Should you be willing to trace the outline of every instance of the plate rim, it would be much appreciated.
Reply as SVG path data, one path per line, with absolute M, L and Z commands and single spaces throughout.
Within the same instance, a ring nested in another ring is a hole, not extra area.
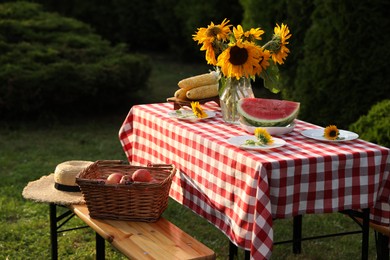
M 167 113 L 169 117 L 174 118 L 179 120 L 190 121 L 206 120 L 207 119 L 212 118 L 216 116 L 216 111 L 204 110 L 205 113 L 207 113 L 208 117 L 204 118 L 199 118 L 195 117 L 191 118 L 183 118 L 176 116 L 175 117 L 176 113 L 177 110 L 170 110 L 172 111 L 168 111 L 168 113 Z M 192 111 L 188 109 L 184 109 L 183 111 L 187 111 L 192 112 Z
M 239 135 L 237 136 L 233 136 L 227 139 L 228 143 L 237 147 L 241 149 L 248 150 L 265 150 L 277 148 L 281 147 L 287 144 L 287 143 L 284 139 L 275 137 L 272 138 L 275 140 L 277 140 L 281 142 L 281 144 L 277 146 L 256 146 L 240 145 L 231 142 L 231 139 L 236 138 L 250 138 L 252 139 L 256 137 L 253 135 Z
M 301 134 L 306 137 L 311 139 L 328 142 L 342 142 L 351 141 L 359 138 L 359 135 L 356 133 L 351 131 L 340 129 L 339 130 L 340 134 L 343 133 L 347 133 L 352 135 L 353 136 L 352 138 L 337 140 L 331 140 L 327 139 L 322 136 L 313 136 L 306 134 L 309 132 L 323 132 L 325 128 L 310 128 L 312 129 L 308 129 L 301 131 Z

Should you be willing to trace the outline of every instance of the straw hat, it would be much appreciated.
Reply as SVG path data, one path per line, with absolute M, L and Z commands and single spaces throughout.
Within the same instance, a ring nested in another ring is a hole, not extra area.
M 75 160 L 73 161 L 67 161 L 57 165 L 54 173 L 42 177 L 38 180 L 30 182 L 28 184 L 24 189 L 22 194 L 24 198 L 38 202 L 53 203 L 61 205 L 78 204 L 83 204 L 85 202 L 79 187 L 75 182 L 77 174 L 94 162 L 88 161 L 79 161 Z

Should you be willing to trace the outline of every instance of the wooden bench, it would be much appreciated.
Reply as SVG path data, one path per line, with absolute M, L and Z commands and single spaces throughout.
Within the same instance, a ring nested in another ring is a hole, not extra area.
M 103 238 L 108 241 L 124 255 L 131 259 L 165 259 L 169 260 L 176 259 L 216 259 L 215 253 L 206 246 L 192 237 L 170 222 L 162 217 L 158 221 L 153 223 L 96 219 L 90 218 L 88 209 L 86 205 L 71 205 L 69 207 L 74 213 Z M 104 252 L 104 242 L 103 244 L 103 254 Z

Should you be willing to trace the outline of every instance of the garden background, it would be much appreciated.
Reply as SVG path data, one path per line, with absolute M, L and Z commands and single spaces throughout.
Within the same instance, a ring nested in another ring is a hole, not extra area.
M 63 0 L 41 1 L 0 1 L 0 176 L 2 176 L 0 200 L 0 259 L 49 258 L 48 207 L 23 200 L 20 193 L 27 183 L 49 173 L 62 161 L 74 159 L 125 159 L 116 134 L 132 104 L 163 102 L 177 90 L 177 82 L 182 78 L 206 72 L 213 67 L 207 66 L 204 57 L 192 37 L 197 28 L 207 26 L 212 21 L 219 24 L 226 17 L 235 25 L 241 24 L 246 28 L 259 26 L 266 31 L 263 38 L 270 39 L 275 23 L 286 23 L 293 35 L 288 46 L 291 52 L 284 65 L 279 67 L 285 88 L 279 93 L 274 95 L 263 88 L 261 78 L 252 83 L 257 96 L 301 101 L 300 118 L 320 125 L 336 124 L 339 128 L 356 131 L 363 139 L 390 147 L 390 89 L 388 61 L 390 57 L 389 20 L 386 13 L 390 6 L 387 0 L 358 1 L 316 0 L 308 2 L 294 0 L 218 0 L 214 1 L 198 0 L 181 1 L 171 0 L 116 0 L 110 1 L 88 0 L 79 1 Z M 164 216 L 215 250 L 221 260 L 227 256 L 227 240 L 215 228 L 171 200 L 170 205 Z M 295 257 L 288 246 L 276 246 L 274 259 L 329 259 L 329 254 L 334 254 L 332 258 L 358 258 L 360 252 L 359 235 L 352 241 L 342 238 L 335 241 L 304 243 L 303 254 Z M 60 238 L 60 254 L 67 259 L 93 258 L 93 234 L 74 231 Z M 331 226 L 341 230 L 351 228 L 349 221 L 342 216 L 305 216 L 304 223 L 308 223 L 308 232 L 327 231 Z M 276 221 L 276 237 L 290 237 L 290 220 Z M 112 258 L 121 258 L 120 254 L 112 250 L 107 254 Z M 373 238 L 371 238 L 371 255 L 373 255 Z

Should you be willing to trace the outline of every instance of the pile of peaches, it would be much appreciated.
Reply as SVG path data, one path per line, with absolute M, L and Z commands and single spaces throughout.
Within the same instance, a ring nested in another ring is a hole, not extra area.
M 113 173 L 109 175 L 105 181 L 106 184 L 131 184 L 135 182 L 158 182 L 152 176 L 150 172 L 146 169 L 137 169 L 132 175 L 128 175 L 120 173 Z

